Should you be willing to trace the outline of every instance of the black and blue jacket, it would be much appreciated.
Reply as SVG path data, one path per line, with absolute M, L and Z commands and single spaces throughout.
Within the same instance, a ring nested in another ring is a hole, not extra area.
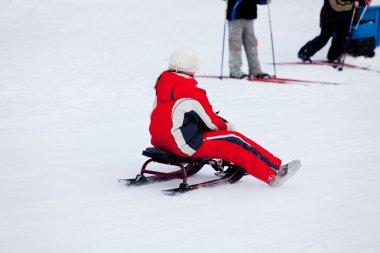
M 257 0 L 228 0 L 227 11 L 227 19 L 231 21 L 238 19 L 243 19 L 252 20 L 257 18 Z

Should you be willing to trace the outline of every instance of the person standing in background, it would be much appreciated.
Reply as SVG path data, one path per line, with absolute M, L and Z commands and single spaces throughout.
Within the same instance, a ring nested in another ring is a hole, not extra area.
M 372 0 L 362 0 L 358 1 L 352 0 L 324 0 L 324 4 L 321 10 L 320 19 L 321 34 L 308 42 L 298 51 L 298 58 L 305 62 L 311 62 L 310 56 L 312 56 L 326 45 L 330 38 L 333 37 L 331 45 L 327 55 L 327 59 L 332 62 L 339 62 L 344 52 L 344 46 L 347 41 L 347 37 L 349 36 L 351 19 L 353 14 L 353 8 L 358 6 L 359 4 L 364 5 L 370 5 Z
M 263 2 L 262 0 L 227 0 L 227 14 L 229 37 L 229 59 L 230 77 L 239 79 L 247 77 L 251 79 L 256 78 L 270 78 L 269 74 L 262 72 L 258 58 L 257 39 L 254 32 L 253 22 L 257 17 L 257 6 L 258 2 Z M 248 75 L 241 70 L 242 66 L 242 47 L 244 47 L 248 63 L 249 71 Z M 272 0 L 266 0 L 264 2 L 268 4 Z

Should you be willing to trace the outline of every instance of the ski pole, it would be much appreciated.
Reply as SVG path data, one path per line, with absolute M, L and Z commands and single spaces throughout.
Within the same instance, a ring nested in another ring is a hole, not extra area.
M 221 64 L 220 79 L 223 79 L 223 71 L 224 55 L 225 43 L 226 27 L 227 23 L 227 19 L 226 15 L 227 16 L 228 0 L 226 0 L 226 14 L 224 20 L 224 25 L 222 45 L 222 49 Z
M 349 44 L 352 38 L 352 35 L 356 30 L 360 24 L 363 18 L 366 11 L 367 11 L 368 5 L 366 5 L 363 10 L 359 19 L 357 22 L 356 26 L 352 30 L 353 25 L 353 21 L 356 13 L 356 6 L 354 7 L 353 14 L 351 20 L 349 31 L 349 33 L 346 39 L 343 55 L 341 63 L 341 66 L 337 69 L 340 71 L 342 71 L 344 66 L 345 59 Z
M 348 44 L 350 43 L 351 34 L 353 25 L 353 23 L 356 13 L 356 6 L 354 6 L 354 7 L 350 23 L 349 32 L 347 36 L 346 35 L 346 40 L 343 48 L 343 52 L 342 61 L 340 62 L 341 66 L 339 68 L 338 66 L 338 71 L 342 71 L 343 69 L 344 64 L 345 60 L 346 53 L 348 48 Z
M 270 7 L 270 3 L 267 3 L 268 14 L 269 22 L 270 33 L 271 41 L 272 55 L 274 71 L 274 76 L 276 79 L 276 63 L 275 59 L 274 44 L 273 38 L 272 25 L 271 18 Z
M 359 25 L 364 16 L 364 15 L 367 10 L 368 6 L 367 4 L 364 8 L 364 9 L 359 19 L 359 20 L 356 25 L 354 29 L 354 32 L 358 27 Z

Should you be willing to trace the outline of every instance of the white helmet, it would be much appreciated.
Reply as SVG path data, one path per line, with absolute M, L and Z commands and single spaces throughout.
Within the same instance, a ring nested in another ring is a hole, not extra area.
M 186 48 L 177 48 L 171 55 L 169 61 L 169 69 L 174 71 L 177 72 L 182 72 L 187 73 L 193 75 L 197 72 L 199 67 L 198 64 L 198 58 L 196 54 L 192 49 Z

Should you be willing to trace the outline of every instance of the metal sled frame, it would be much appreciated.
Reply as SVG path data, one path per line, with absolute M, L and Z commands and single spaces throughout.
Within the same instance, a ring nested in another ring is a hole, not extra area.
M 218 166 L 215 161 L 210 163 L 211 159 L 201 158 L 190 158 L 178 156 L 169 152 L 156 148 L 151 147 L 144 150 L 142 154 L 150 158 L 143 165 L 139 174 L 138 174 L 135 179 L 118 180 L 126 182 L 129 185 L 139 185 L 148 183 L 152 182 L 163 181 L 171 179 L 182 179 L 181 187 L 187 187 L 187 178 L 195 174 L 206 164 L 212 165 L 214 169 L 221 172 L 223 168 Z M 152 162 L 157 163 L 179 167 L 179 170 L 174 171 L 170 172 L 164 172 L 153 170 L 148 170 L 147 168 Z
M 234 183 L 241 179 L 246 174 L 245 170 L 237 166 L 221 160 L 206 158 L 200 158 L 182 157 L 160 149 L 151 147 L 144 150 L 142 154 L 150 158 L 143 165 L 138 175 L 133 179 L 119 179 L 119 182 L 123 182 L 130 186 L 132 185 L 136 186 L 173 179 L 182 179 L 182 183 L 176 188 L 162 191 L 165 193 L 171 195 L 184 192 L 202 187 L 214 185 L 227 182 Z M 213 180 L 190 185 L 187 182 L 188 177 L 195 174 L 206 164 L 210 165 L 217 173 L 215 173 L 219 178 Z M 147 168 L 152 162 L 179 167 L 179 170 L 168 172 L 164 172 L 152 170 L 148 170 Z
M 188 170 L 192 169 L 192 167 L 185 167 L 183 164 L 179 163 L 173 163 L 169 161 L 165 162 L 163 161 L 159 161 L 152 158 L 151 158 L 144 163 L 141 170 L 140 174 L 137 175 L 137 177 L 144 177 L 144 174 L 149 174 L 157 176 L 155 177 L 156 179 L 163 178 L 168 178 L 181 179 L 183 180 L 182 184 L 187 184 Z M 180 168 L 180 170 L 175 171 L 166 173 L 158 171 L 148 170 L 146 168 L 151 162 L 155 162 L 163 164 L 176 166 Z

